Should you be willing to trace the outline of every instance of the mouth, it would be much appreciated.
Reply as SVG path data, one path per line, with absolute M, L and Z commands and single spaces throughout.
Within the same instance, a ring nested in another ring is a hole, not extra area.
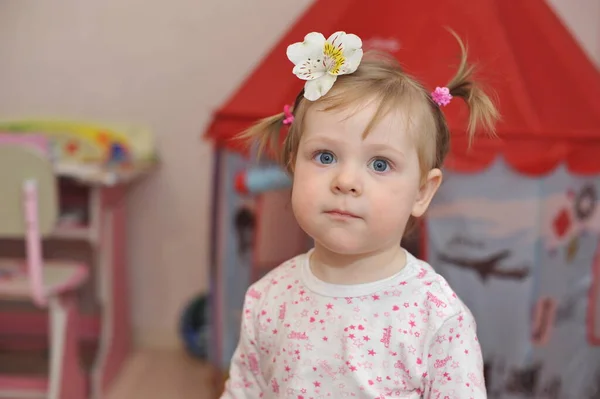
M 336 218 L 345 219 L 356 219 L 360 218 L 360 217 L 350 212 L 338 209 L 333 209 L 335 210 L 330 210 L 325 212 L 326 214 Z

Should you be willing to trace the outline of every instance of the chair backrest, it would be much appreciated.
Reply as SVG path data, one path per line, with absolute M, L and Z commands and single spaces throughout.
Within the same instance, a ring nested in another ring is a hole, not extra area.
M 0 140 L 0 238 L 24 238 L 26 243 L 27 267 L 31 292 L 34 302 L 39 306 L 43 307 L 47 305 L 47 294 L 44 289 L 43 278 L 43 258 L 41 244 L 41 237 L 48 235 L 54 230 L 59 208 L 58 204 L 57 183 L 55 173 L 47 152 L 43 152 L 40 148 L 25 142 L 12 142 L 8 140 Z
M 41 236 L 46 236 L 52 232 L 55 227 L 58 215 L 58 198 L 56 177 L 50 160 L 47 154 L 32 146 L 8 142 L 0 142 L 0 238 L 21 238 L 26 237 L 28 232 L 24 206 L 25 202 L 25 191 L 26 181 L 35 184 L 37 192 L 37 213 L 38 231 Z

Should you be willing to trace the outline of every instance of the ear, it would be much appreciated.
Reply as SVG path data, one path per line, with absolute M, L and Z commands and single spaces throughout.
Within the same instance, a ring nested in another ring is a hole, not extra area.
M 440 169 L 436 168 L 429 171 L 427 175 L 425 180 L 421 186 L 417 197 L 412 210 L 412 216 L 419 217 L 423 215 L 428 208 L 430 203 L 438 189 L 442 181 L 442 173 Z

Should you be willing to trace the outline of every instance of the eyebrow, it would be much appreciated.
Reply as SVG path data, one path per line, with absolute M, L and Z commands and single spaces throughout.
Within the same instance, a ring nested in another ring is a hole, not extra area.
M 388 145 L 378 143 L 375 143 L 371 144 L 366 144 L 366 146 L 370 148 L 372 150 L 378 152 L 391 152 L 395 154 L 397 156 L 403 158 L 405 157 L 404 153 Z
M 321 143 L 328 145 L 334 146 L 340 144 L 340 141 L 331 138 L 326 136 L 315 136 L 317 137 L 312 137 L 307 139 L 306 142 L 307 145 L 312 143 L 315 142 L 320 144 Z

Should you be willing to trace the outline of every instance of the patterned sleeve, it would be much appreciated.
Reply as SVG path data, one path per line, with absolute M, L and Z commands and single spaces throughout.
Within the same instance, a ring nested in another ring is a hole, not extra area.
M 428 376 L 424 399 L 485 399 L 487 396 L 483 372 L 483 363 L 480 345 L 477 338 L 476 329 L 476 323 L 469 311 L 461 311 L 444 322 L 434 335 L 429 348 Z
M 231 361 L 228 380 L 225 384 L 225 390 L 219 399 L 254 399 L 263 398 L 263 389 L 265 385 L 261 372 L 259 358 L 260 354 L 256 346 L 256 337 L 252 305 L 254 300 L 246 293 L 242 316 L 240 336 L 239 341 Z

